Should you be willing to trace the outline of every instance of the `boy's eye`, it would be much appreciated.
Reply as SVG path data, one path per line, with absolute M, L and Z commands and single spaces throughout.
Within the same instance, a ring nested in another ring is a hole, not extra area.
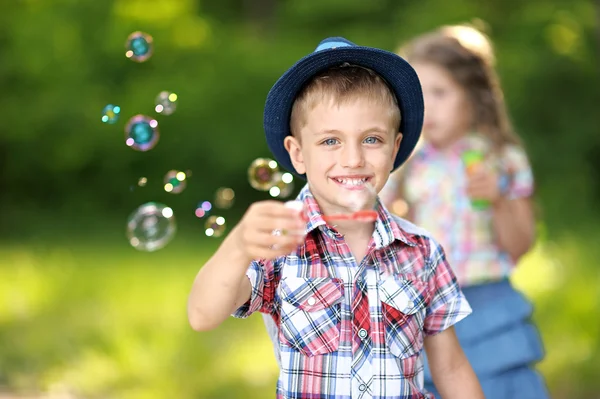
M 337 144 L 337 139 L 330 138 L 325 140 L 321 143 L 327 146 L 331 146 Z
M 368 137 L 363 141 L 368 144 L 375 144 L 379 142 L 380 141 L 379 138 L 372 136 Z

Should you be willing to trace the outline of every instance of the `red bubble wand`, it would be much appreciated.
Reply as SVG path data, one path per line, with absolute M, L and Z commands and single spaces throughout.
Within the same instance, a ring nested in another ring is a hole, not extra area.
M 378 217 L 377 211 L 372 209 L 367 210 L 360 210 L 349 213 L 343 213 L 327 215 L 323 215 L 323 219 L 328 223 L 343 221 L 372 222 L 376 221 Z M 291 201 L 285 204 L 291 208 L 300 211 L 304 210 L 302 202 L 296 201 Z M 369 199 L 376 197 L 375 189 L 370 184 L 366 183 L 365 186 L 370 194 Z M 307 220 L 307 215 L 303 212 L 302 214 L 304 219 Z

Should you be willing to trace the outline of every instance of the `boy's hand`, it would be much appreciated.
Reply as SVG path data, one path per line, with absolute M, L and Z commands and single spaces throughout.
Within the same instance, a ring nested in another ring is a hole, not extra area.
M 304 241 L 306 224 L 301 210 L 292 209 L 281 202 L 269 200 L 254 203 L 248 209 L 238 226 L 238 237 L 240 246 L 249 259 L 273 259 L 287 254 L 293 251 Z

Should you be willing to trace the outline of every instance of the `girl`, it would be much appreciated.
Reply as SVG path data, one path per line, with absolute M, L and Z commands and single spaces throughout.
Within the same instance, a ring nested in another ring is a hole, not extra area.
M 520 257 L 530 249 L 535 239 L 535 225 L 531 199 L 533 192 L 533 177 L 524 149 L 511 127 L 494 67 L 493 53 L 489 40 L 476 29 L 464 25 L 442 28 L 415 38 L 402 51 L 404 57 L 413 65 L 421 81 L 425 102 L 425 118 L 421 143 L 401 171 L 393 173 L 380 197 L 390 210 L 429 230 L 447 251 L 447 255 L 474 313 L 457 325 L 456 330 L 464 350 L 477 374 L 488 399 L 530 398 L 535 399 L 548 397 L 543 379 L 530 365 L 543 359 L 543 348 L 537 331 L 530 321 L 533 306 L 510 285 L 509 276 Z M 438 397 L 426 366 L 426 387 Z

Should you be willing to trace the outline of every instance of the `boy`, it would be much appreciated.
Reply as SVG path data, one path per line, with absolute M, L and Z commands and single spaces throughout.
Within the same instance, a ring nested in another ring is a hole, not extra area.
M 393 217 L 379 202 L 376 195 L 386 182 L 390 173 L 407 159 L 418 141 L 423 119 L 423 100 L 419 81 L 412 67 L 397 55 L 377 49 L 357 46 L 343 38 L 331 38 L 323 40 L 314 52 L 300 60 L 279 79 L 269 93 L 265 107 L 265 132 L 270 149 L 280 165 L 306 179 L 308 183 L 298 196 L 302 209 L 292 208 L 274 200 L 253 203 L 213 256 L 198 273 L 189 298 L 188 313 L 190 323 L 197 332 L 214 329 L 231 314 L 242 318 L 259 311 L 270 316 L 278 330 L 278 356 L 281 370 L 277 386 L 277 398 L 432 398 L 423 390 L 423 367 L 421 352 L 425 348 L 436 385 L 443 398 L 483 398 L 479 384 L 457 341 L 452 326 L 471 312 L 440 246 L 424 231 L 401 219 Z M 324 221 L 328 216 L 370 209 L 378 211 L 376 222 L 343 222 L 333 226 Z

